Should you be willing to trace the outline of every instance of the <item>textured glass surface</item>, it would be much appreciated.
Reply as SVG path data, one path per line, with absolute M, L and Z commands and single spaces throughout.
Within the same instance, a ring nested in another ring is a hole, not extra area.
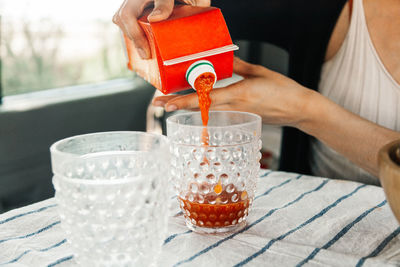
M 202 127 L 200 113 L 179 114 L 169 118 L 167 122 L 171 157 L 171 175 L 178 197 L 179 202 L 189 228 L 195 231 L 209 233 L 230 231 L 244 226 L 246 218 L 254 197 L 256 182 L 258 176 L 261 144 L 260 138 L 261 128 L 261 120 L 259 116 L 250 113 L 232 112 L 216 112 L 210 112 L 210 119 L 208 128 Z
M 56 192 L 56 199 L 62 227 L 66 233 L 68 241 L 73 247 L 75 260 L 82 266 L 152 266 L 161 248 L 162 241 L 165 237 L 167 224 L 168 182 L 167 141 L 163 136 L 131 132 L 113 132 L 78 136 L 57 142 L 51 149 L 52 154 L 53 182 Z

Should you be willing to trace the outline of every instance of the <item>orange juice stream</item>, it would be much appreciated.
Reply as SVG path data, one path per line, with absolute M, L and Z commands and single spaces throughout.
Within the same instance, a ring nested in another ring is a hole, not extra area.
M 223 188 L 220 177 L 217 184 L 210 193 L 204 196 L 204 201 L 207 203 L 215 202 L 215 204 L 205 204 L 199 203 L 200 196 L 195 196 L 194 201 L 192 202 L 186 199 L 180 198 L 183 204 L 182 208 L 186 211 L 185 216 L 188 216 L 195 225 L 203 227 L 225 227 L 238 223 L 240 218 L 247 215 L 249 204 L 246 191 L 238 191 L 231 183 L 230 190 Z M 194 86 L 198 95 L 200 109 L 204 128 L 202 134 L 202 144 L 206 149 L 209 144 L 209 137 L 207 129 L 207 126 L 209 118 L 209 110 L 211 103 L 210 93 L 214 85 L 215 75 L 212 73 L 207 72 L 199 76 L 195 81 Z M 205 157 L 203 161 L 209 164 L 207 157 Z M 225 193 L 222 189 L 226 189 Z
M 195 81 L 194 86 L 198 95 L 200 111 L 201 111 L 202 120 L 204 128 L 202 134 L 202 143 L 205 148 L 207 148 L 209 144 L 209 137 L 207 129 L 207 126 L 209 118 L 209 110 L 211 103 L 210 93 L 213 87 L 215 80 L 215 74 L 207 72 L 199 76 Z M 218 183 L 215 189 L 216 193 L 218 194 L 222 192 L 222 187 L 220 179 L 219 179 Z M 208 159 L 204 156 L 204 160 L 208 165 Z
M 207 130 L 207 126 L 209 118 L 209 110 L 211 103 L 210 93 L 213 87 L 215 76 L 213 73 L 204 73 L 198 77 L 195 81 L 194 86 L 198 95 L 200 111 L 201 111 L 202 121 L 204 127 L 202 135 L 202 143 L 206 148 L 209 144 L 209 138 Z

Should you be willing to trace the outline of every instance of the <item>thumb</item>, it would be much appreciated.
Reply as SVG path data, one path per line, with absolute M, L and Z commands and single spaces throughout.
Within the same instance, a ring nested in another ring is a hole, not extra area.
M 179 96 L 172 98 L 168 100 L 165 106 L 167 112 L 184 109 L 191 109 L 198 108 L 199 104 L 198 103 L 198 98 L 196 93 L 191 93 L 191 94 Z
M 153 10 L 148 17 L 148 21 L 151 22 L 156 22 L 161 21 L 166 19 L 171 15 L 174 5 L 174 0 L 155 0 L 154 3 L 154 8 Z

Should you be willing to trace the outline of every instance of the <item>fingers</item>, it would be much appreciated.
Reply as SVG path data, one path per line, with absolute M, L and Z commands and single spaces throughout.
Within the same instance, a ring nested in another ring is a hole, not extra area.
M 177 97 L 179 97 L 179 95 L 169 95 L 165 96 L 160 96 L 155 98 L 152 103 L 155 107 L 156 106 L 164 107 L 166 103 L 173 99 Z
M 198 97 L 196 93 L 186 95 L 180 96 L 173 98 L 166 102 L 165 109 L 168 113 L 169 112 L 177 110 L 186 109 L 188 110 L 191 109 L 199 108 Z
M 192 95 L 181 96 L 177 95 L 173 95 L 156 97 L 153 101 L 153 106 L 165 107 L 167 112 L 170 112 L 175 110 L 182 109 L 194 111 L 198 111 L 199 109 L 198 102 L 198 98 L 194 92 Z M 212 110 L 232 110 L 232 106 L 229 104 L 220 104 L 213 102 L 212 101 L 212 106 L 209 108 Z M 176 100 L 178 102 L 175 102 L 171 101 L 177 98 L 181 98 Z
M 196 93 L 191 93 L 193 94 L 183 95 L 185 96 L 178 95 L 174 95 L 162 96 L 156 97 L 153 101 L 153 105 L 157 106 L 164 107 L 167 112 L 169 112 L 180 109 L 193 109 L 198 108 L 198 99 Z
M 128 20 L 123 26 L 128 34 L 127 36 L 132 40 L 134 44 L 137 49 L 137 51 L 141 58 L 145 59 L 149 59 L 151 56 L 150 48 L 148 42 L 148 41 L 143 31 L 139 25 L 136 20 Z
M 219 111 L 233 111 L 237 110 L 234 105 L 230 104 L 224 104 L 222 105 L 218 105 L 210 107 L 210 110 Z
M 205 7 L 206 7 L 210 6 L 211 2 L 210 0 L 181 0 L 179 1 L 190 5 L 196 6 Z
M 198 6 L 207 7 L 211 5 L 211 0 L 197 0 L 196 2 L 196 6 Z
M 171 14 L 174 6 L 174 0 L 155 0 L 154 3 L 154 8 L 153 10 L 148 17 L 149 22 L 156 22 L 167 19 Z
M 143 31 L 137 22 L 137 18 L 143 10 L 143 8 L 139 8 L 142 10 L 138 10 L 138 8 L 130 5 L 131 1 L 125 0 L 113 18 L 113 22 L 118 25 L 123 32 L 128 38 L 132 40 L 134 44 L 137 49 L 138 53 L 143 59 L 147 59 L 151 57 L 151 53 L 147 39 Z
M 194 93 L 186 95 L 180 96 L 175 95 L 171 96 L 161 96 L 154 99 L 153 105 L 160 106 L 165 106 L 166 111 L 169 112 L 176 110 L 189 110 L 198 109 L 199 105 L 197 93 Z M 228 104 L 235 98 L 237 85 L 236 84 L 223 88 L 217 88 L 212 90 L 210 94 L 211 100 L 211 107 L 216 107 L 216 106 Z

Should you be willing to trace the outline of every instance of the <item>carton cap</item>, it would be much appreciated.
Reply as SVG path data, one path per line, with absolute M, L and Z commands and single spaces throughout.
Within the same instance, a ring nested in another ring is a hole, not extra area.
M 201 74 L 206 73 L 210 73 L 214 74 L 215 77 L 213 86 L 217 80 L 217 76 L 214 69 L 213 65 L 210 61 L 204 60 L 200 60 L 195 62 L 191 65 L 189 67 L 187 70 L 186 75 L 185 75 L 188 82 L 194 90 L 194 84 L 196 80 Z

